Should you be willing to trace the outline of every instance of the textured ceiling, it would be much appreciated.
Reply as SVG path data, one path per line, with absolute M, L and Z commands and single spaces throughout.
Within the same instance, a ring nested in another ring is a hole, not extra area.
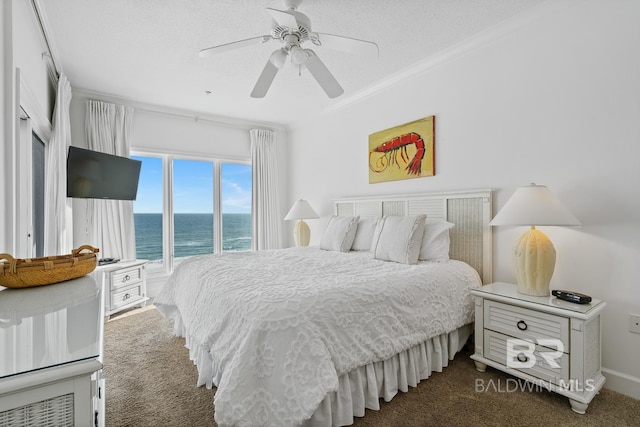
M 285 9 L 281 0 L 38 0 L 55 49 L 56 59 L 74 88 L 107 94 L 129 100 L 196 113 L 286 124 L 308 119 L 328 107 L 419 62 L 436 53 L 542 2 L 535 0 L 304 0 L 298 9 L 310 18 L 313 30 L 373 41 L 379 45 L 379 58 L 366 58 L 318 47 L 313 49 L 345 89 L 345 94 L 330 100 L 304 68 L 300 74 L 297 66 L 287 63 L 277 76 L 265 98 L 253 99 L 249 95 L 271 52 L 281 46 L 274 41 L 204 58 L 198 56 L 199 49 L 270 33 L 271 23 L 266 7 Z

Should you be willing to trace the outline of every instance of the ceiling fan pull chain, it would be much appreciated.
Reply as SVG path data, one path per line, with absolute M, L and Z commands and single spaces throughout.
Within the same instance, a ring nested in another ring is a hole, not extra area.
M 301 75 L 301 64 L 298 64 L 299 70 L 299 78 Z

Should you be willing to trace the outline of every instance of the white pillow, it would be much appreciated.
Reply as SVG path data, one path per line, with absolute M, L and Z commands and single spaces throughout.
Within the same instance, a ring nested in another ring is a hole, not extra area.
M 379 221 L 375 231 L 371 249 L 373 253 L 374 258 L 386 261 L 390 261 L 407 264 L 416 264 L 418 260 L 425 225 L 426 215 L 419 215 L 417 216 L 388 216 L 383 218 Z
M 443 220 L 441 221 L 427 221 L 426 224 L 419 256 L 419 260 L 430 261 L 436 261 L 440 262 L 449 260 L 449 253 L 450 241 L 449 230 L 454 227 L 454 224 Z
M 350 251 L 356 232 L 359 216 L 337 216 L 333 215 L 330 218 L 327 226 L 320 240 L 320 249 L 344 252 Z
M 370 251 L 374 234 L 379 218 L 365 218 L 359 220 L 354 240 L 351 249 L 355 251 Z

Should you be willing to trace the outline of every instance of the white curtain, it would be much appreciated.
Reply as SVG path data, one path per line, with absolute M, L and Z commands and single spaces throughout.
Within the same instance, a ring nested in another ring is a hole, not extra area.
M 45 256 L 66 254 L 71 253 L 73 242 L 72 203 L 66 196 L 66 160 L 68 148 L 71 144 L 71 131 L 69 109 L 72 96 L 71 86 L 65 75 L 59 77 L 52 123 L 52 134 L 46 148 L 44 219 L 44 245 L 43 252 Z
M 91 232 L 91 245 L 100 249 L 100 258 L 109 257 L 129 260 L 136 259 L 134 222 L 133 215 L 133 201 L 88 199 L 88 219 L 92 221 Z M 130 131 L 134 108 L 116 105 L 99 101 L 89 100 L 86 105 L 85 131 L 89 149 L 119 156 L 130 157 Z
M 282 219 L 280 215 L 277 176 L 278 171 L 277 162 L 277 149 L 273 131 L 252 128 L 250 132 L 252 157 L 252 215 L 253 219 L 252 236 L 252 244 L 253 250 L 277 249 L 281 248 L 281 223 Z

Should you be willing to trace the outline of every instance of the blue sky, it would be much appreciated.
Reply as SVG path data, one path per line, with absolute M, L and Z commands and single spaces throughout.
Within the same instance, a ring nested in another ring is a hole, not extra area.
M 173 164 L 174 182 L 174 213 L 211 213 L 213 209 L 213 162 L 176 159 Z M 251 166 L 225 163 L 222 166 L 222 213 L 251 213 Z M 143 161 L 140 177 L 137 198 L 134 204 L 134 213 L 162 213 L 162 158 L 132 156 L 132 158 Z

